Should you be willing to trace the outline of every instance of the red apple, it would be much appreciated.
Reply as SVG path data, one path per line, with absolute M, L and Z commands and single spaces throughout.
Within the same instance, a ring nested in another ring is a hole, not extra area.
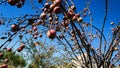
M 47 13 L 45 12 L 48 12 L 48 8 L 44 8 L 43 11 L 43 12 Z
M 48 29 L 47 35 L 50 39 L 54 39 L 56 35 L 56 31 L 53 29 L 49 30 Z
M 4 62 L 7 63 L 10 61 L 6 58 L 5 60 L 4 58 Z
M 55 4 L 51 4 L 50 7 L 51 10 L 53 10 L 55 6 Z
M 42 12 L 44 13 L 41 13 L 40 18 L 42 19 L 46 19 L 46 13 Z
M 49 3 L 45 3 L 45 8 L 49 8 L 50 6 L 50 4 Z
M 16 4 L 17 3 L 20 3 L 20 0 L 14 0 Z
M 21 40 L 23 37 L 23 35 L 20 34 L 19 37 Z
M 77 17 L 75 16 L 73 16 L 72 20 L 75 21 L 77 21 Z
M 73 5 L 69 7 L 73 10 L 74 10 L 77 8 Z
M 20 3 L 18 3 L 16 4 L 17 8 L 21 8 L 22 6 L 22 4 Z
M 34 31 L 37 31 L 37 27 L 35 25 L 33 28 Z
M 16 4 L 15 0 L 8 0 L 8 3 L 12 6 L 14 6 Z
M 22 4 L 24 4 L 25 0 L 21 0 Z
M 26 46 L 23 44 L 21 44 L 20 47 L 23 48 Z
M 59 14 L 61 13 L 61 10 L 59 6 L 56 6 L 53 11 L 54 13 Z
M 2 64 L 1 66 L 0 64 L 0 68 L 3 68 Z
M 57 27 L 56 25 L 56 31 L 60 31 L 61 27 L 59 24 Z
M 50 23 L 53 19 L 52 17 L 49 17 L 49 18 Z
M 11 31 L 15 32 L 19 30 L 19 25 L 15 24 L 14 24 L 12 25 L 11 26 Z
M 79 22 L 82 22 L 83 21 L 82 17 L 80 17 L 76 20 Z
M 21 52 L 23 49 L 24 48 L 20 47 L 16 50 L 19 52 Z
M 0 53 L 0 57 L 3 57 L 3 53 Z
M 38 35 L 38 31 L 35 31 L 34 34 L 37 35 Z
M 38 0 L 39 3 L 43 2 L 41 1 L 43 0 Z
M 56 0 L 54 1 L 55 5 L 61 5 L 62 4 L 62 0 Z
M 68 11 L 68 15 L 70 18 L 74 18 L 72 17 L 75 16 L 74 12 L 72 11 Z
M 37 39 L 37 35 L 34 35 L 34 39 Z
M 2 64 L 2 68 L 7 68 L 9 66 L 6 64 Z
M 42 34 L 40 32 L 39 37 L 42 37 Z
M 28 24 L 31 25 L 35 22 L 34 21 L 31 17 L 29 20 L 28 18 Z
M 7 51 L 10 52 L 11 52 L 12 49 L 11 48 L 7 48 Z

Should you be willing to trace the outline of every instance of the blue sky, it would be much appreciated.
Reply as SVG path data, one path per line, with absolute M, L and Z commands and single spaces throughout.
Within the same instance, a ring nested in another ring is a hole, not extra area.
M 35 11 L 31 9 L 31 2 L 30 4 L 29 0 L 27 0 L 27 1 L 23 7 L 19 9 L 15 6 L 14 7 L 9 5 L 9 4 L 4 5 L 6 4 L 4 4 L 0 5 L 0 13 L 2 13 L 4 17 L 13 17 L 22 16 L 26 14 L 26 13 L 31 14 L 35 14 Z M 93 25 L 97 25 L 97 26 L 101 24 L 102 25 L 101 23 L 103 22 L 104 11 L 105 9 L 104 10 L 105 3 L 104 5 L 105 1 L 106 0 L 96 0 L 98 1 L 93 0 L 90 5 L 90 10 L 91 8 L 92 15 L 94 19 L 93 23 L 95 24 Z M 112 1 L 114 0 L 109 0 L 109 9 L 108 7 L 109 10 L 107 18 L 107 23 L 106 24 L 108 25 L 110 21 L 115 21 L 117 24 L 116 19 L 118 19 L 119 21 L 120 17 L 120 12 L 119 14 L 120 10 L 119 4 L 120 6 L 119 1 L 120 0 L 116 0 Z M 80 11 L 86 6 L 83 0 L 78 1 L 80 0 L 74 0 L 75 4 L 76 5 L 78 10 Z M 36 3 L 35 5 L 38 5 L 36 6 L 41 7 L 41 4 Z M 101 27 L 100 25 L 99 27 Z
M 0 13 L 2 13 L 3 17 L 9 18 L 21 16 L 25 15 L 26 13 L 31 14 L 36 14 L 34 10 L 32 9 L 31 8 L 32 5 L 31 4 L 29 0 L 26 0 L 28 1 L 24 3 L 26 4 L 21 8 L 19 9 L 15 6 L 10 6 L 8 3 L 0 5 Z M 90 11 L 92 12 L 92 16 L 94 20 L 93 21 L 93 25 L 94 25 L 101 29 L 102 24 L 103 22 L 103 18 L 105 10 L 104 8 L 105 4 L 105 0 L 93 0 L 90 5 Z M 108 14 L 107 17 L 106 25 L 105 30 L 105 34 L 109 32 L 110 27 L 114 27 L 110 25 L 111 20 L 112 21 L 115 22 L 116 25 L 120 19 L 120 15 L 119 11 L 120 13 L 120 6 L 119 8 L 120 3 L 119 5 L 120 1 L 118 0 L 116 0 L 112 1 L 114 0 L 109 0 Z M 78 11 L 79 11 L 83 10 L 86 5 L 84 1 L 85 0 L 74 0 L 74 2 Z M 6 27 L 5 26 L 1 26 L 0 24 L 0 31 L 5 31 Z M 37 3 L 36 1 L 35 4 L 35 5 L 39 7 L 40 9 L 42 5 Z M 84 19 L 89 22 L 89 17 L 88 17 L 86 18 Z M 1 32 L 0 34 L 1 36 Z
M 8 3 L 0 5 L 0 13 L 2 13 L 3 17 L 11 18 L 14 17 L 22 16 L 26 14 L 26 13 L 31 14 L 35 14 L 35 12 L 32 8 L 31 10 L 31 6 L 32 6 L 29 0 L 26 0 L 28 1 L 24 3 L 26 4 L 21 8 L 19 9 L 15 6 L 10 6 Z M 105 4 L 105 0 L 96 0 L 98 1 L 93 0 L 90 5 L 90 11 L 91 9 L 93 20 L 94 18 L 93 25 L 94 25 L 100 28 L 101 28 L 103 20 L 104 13 L 105 9 L 104 8 Z M 106 25 L 105 30 L 108 30 L 105 32 L 109 32 L 110 27 L 112 27 L 110 24 L 111 21 L 115 22 L 117 25 L 118 21 L 116 20 L 120 20 L 120 9 L 119 4 L 120 6 L 119 2 L 120 4 L 119 0 L 110 0 L 109 3 L 108 13 Z M 84 1 L 85 0 L 74 0 L 76 7 L 77 5 L 77 10 L 79 11 L 83 10 L 86 5 Z M 0 31 L 5 31 L 5 28 L 7 27 L 1 26 L 0 29 Z M 39 7 L 40 9 L 42 5 L 37 3 L 37 1 L 35 5 Z M 89 18 L 87 17 L 85 20 L 89 22 Z

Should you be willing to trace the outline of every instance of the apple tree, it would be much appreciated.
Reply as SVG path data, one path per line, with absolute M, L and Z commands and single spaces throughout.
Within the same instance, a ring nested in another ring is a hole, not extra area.
M 103 22 L 99 23 L 102 27 L 99 27 L 92 22 L 95 22 L 93 17 L 92 17 L 94 13 L 91 12 L 91 7 L 90 7 L 93 1 L 89 0 L 85 0 L 81 1 L 77 0 L 35 0 L 37 1 L 31 0 L 1 0 L 0 4 L 3 6 L 8 5 L 14 9 L 15 8 L 19 10 L 23 8 L 25 9 L 21 11 L 23 12 L 27 11 L 24 7 L 27 5 L 25 4 L 29 5 L 25 8 L 31 8 L 31 12 L 34 11 L 31 14 L 27 13 L 24 14 L 16 17 L 12 17 L 8 18 L 3 16 L 3 14 L 1 14 L 0 22 L 1 33 L 0 37 L 2 41 L 0 45 L 0 49 L 14 50 L 16 52 L 20 52 L 24 49 L 25 45 L 19 42 L 22 41 L 26 41 L 30 39 L 32 37 L 34 40 L 34 42 L 38 41 L 42 41 L 47 44 L 54 44 L 57 49 L 61 52 L 68 57 L 72 58 L 77 61 L 83 63 L 81 64 L 82 66 L 80 67 L 87 68 L 93 68 L 93 64 L 95 64 L 97 68 L 103 67 L 103 68 L 107 67 L 108 68 L 112 67 L 112 65 L 118 65 L 120 57 L 120 25 L 119 21 L 115 22 L 108 22 L 115 26 L 110 29 L 112 30 L 107 29 L 106 24 L 108 24 L 107 17 L 109 14 L 109 5 L 110 1 L 109 0 L 105 0 L 104 7 L 105 12 L 103 12 Z M 107 31 L 109 30 L 109 37 L 107 36 L 106 31 Z M 81 58 L 83 59 L 79 59 L 79 56 L 83 57 Z M 79 4 L 79 6 L 77 2 L 81 3 Z M 84 7 L 81 9 L 82 5 Z M 85 3 L 85 5 L 82 4 Z M 1 28 L 6 28 L 4 29 Z

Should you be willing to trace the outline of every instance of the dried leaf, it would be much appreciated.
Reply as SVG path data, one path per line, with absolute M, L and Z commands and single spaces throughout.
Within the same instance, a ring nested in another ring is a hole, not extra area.
M 4 36 L 0 38 L 1 39 L 6 39 L 8 37 L 4 37 Z
M 41 44 L 39 42 L 35 42 L 34 45 L 36 46 Z

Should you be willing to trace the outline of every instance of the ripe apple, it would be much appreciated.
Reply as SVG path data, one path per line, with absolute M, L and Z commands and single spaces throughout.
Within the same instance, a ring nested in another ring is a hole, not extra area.
M 62 4 L 62 0 L 56 0 L 54 1 L 55 5 L 61 5 Z
M 20 3 L 18 3 L 16 4 L 17 8 L 21 8 L 22 6 L 22 4 Z
M 28 24 L 31 25 L 35 22 L 34 21 L 31 17 L 29 20 L 28 18 Z
M 55 4 L 51 4 L 50 7 L 51 10 L 53 10 L 56 5 Z
M 50 23 L 53 19 L 52 17 L 49 17 L 49 18 Z
M 62 26 L 57 25 L 59 26 L 56 26 L 56 31 L 60 31 L 61 27 Z
M 7 48 L 7 51 L 10 52 L 11 52 L 12 49 L 11 48 Z
M 41 34 L 40 32 L 39 37 L 42 37 L 42 33 Z
M 15 0 L 8 0 L 8 3 L 12 6 L 14 6 L 16 4 Z
M 37 27 L 35 25 L 33 28 L 34 31 L 37 31 Z
M 38 0 L 39 3 L 43 2 L 41 1 L 43 0 Z
M 22 33 L 21 35 L 20 33 L 19 38 L 22 39 L 23 37 Z
M 74 10 L 77 8 L 73 5 L 69 7 L 73 10 Z
M 47 31 L 47 35 L 50 39 L 54 39 L 56 35 L 56 31 L 53 29 L 51 29 Z
M 83 21 L 82 17 L 80 17 L 76 20 L 79 22 L 82 22 Z
M 22 4 L 24 4 L 25 0 L 21 0 Z
M 24 48 L 20 47 L 16 50 L 19 52 L 21 52 L 23 49 Z
M 68 15 L 70 18 L 74 18 L 72 17 L 75 16 L 74 12 L 72 11 L 68 11 Z
M 77 17 L 75 16 L 73 16 L 72 20 L 75 21 L 77 20 Z
M 1 64 L 0 67 L 1 68 L 3 68 Z
M 2 64 L 2 68 L 7 68 L 9 66 L 6 64 Z
M 0 57 L 3 57 L 3 53 L 0 53 Z
M 19 25 L 15 24 L 14 24 L 12 25 L 11 26 L 11 31 L 15 32 L 19 30 Z
M 13 0 L 17 3 L 20 3 L 22 1 L 20 0 Z
M 9 59 L 5 58 L 7 59 L 4 59 L 4 62 L 7 63 L 9 62 Z
M 44 13 L 41 13 L 40 18 L 44 20 L 46 19 L 46 13 L 42 12 Z
M 26 46 L 23 44 L 21 44 L 20 47 L 23 48 Z
M 37 35 L 34 35 L 34 39 L 37 39 Z
M 50 4 L 49 3 L 45 3 L 45 8 L 49 8 L 50 6 Z
M 35 31 L 34 34 L 37 35 L 39 34 L 38 31 Z
M 56 6 L 53 11 L 54 13 L 59 14 L 61 13 L 61 10 L 59 6 Z

